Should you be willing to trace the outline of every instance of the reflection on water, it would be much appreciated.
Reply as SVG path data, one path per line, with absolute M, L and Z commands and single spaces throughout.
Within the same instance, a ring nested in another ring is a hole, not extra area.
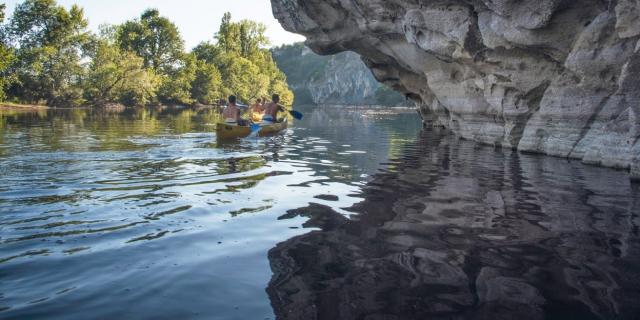
M 438 131 L 425 131 L 417 138 L 420 124 L 412 112 L 398 113 L 378 109 L 340 108 L 301 109 L 306 118 L 278 137 L 217 143 L 213 124 L 218 119 L 214 110 L 185 108 L 111 111 L 71 110 L 0 113 L 0 319 L 11 319 L 296 319 L 543 319 L 635 319 L 640 312 L 639 186 L 629 184 L 626 173 L 548 157 L 519 154 L 462 141 Z
M 557 158 L 518 154 L 461 141 L 431 129 L 390 163 L 390 169 L 375 175 L 359 192 L 363 200 L 349 209 L 354 215 L 348 218 L 325 205 L 313 204 L 289 211 L 279 219 L 306 218 L 305 226 L 319 229 L 280 243 L 268 253 L 274 274 L 267 290 L 278 319 L 637 319 L 640 312 L 640 246 L 639 238 L 640 186 L 629 184 L 627 174 L 603 168 L 591 167 Z
M 420 125 L 413 113 L 388 113 L 367 109 L 301 109 L 306 117 L 283 134 L 276 137 L 217 143 L 215 137 L 216 112 L 209 109 L 170 108 L 164 109 L 106 110 L 55 110 L 32 112 L 0 111 L 0 319 L 183 319 L 262 319 L 275 317 L 265 290 L 271 276 L 267 252 L 278 243 L 307 231 L 301 228 L 305 218 L 277 219 L 288 210 L 316 202 L 331 206 L 339 212 L 361 200 L 353 196 L 377 169 L 380 162 L 398 154 L 406 143 L 415 139 Z

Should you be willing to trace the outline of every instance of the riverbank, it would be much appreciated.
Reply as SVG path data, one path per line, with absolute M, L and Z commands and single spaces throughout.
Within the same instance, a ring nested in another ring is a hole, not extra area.
M 33 110 L 56 109 L 77 109 L 98 108 L 108 110 L 123 110 L 129 108 L 146 107 L 144 106 L 136 106 L 128 107 L 122 104 L 114 103 L 110 103 L 102 105 L 87 106 L 83 106 L 68 108 L 52 107 L 44 105 L 20 104 L 16 103 L 0 102 L 0 110 Z M 181 106 L 183 105 L 162 105 L 148 106 L 160 109 L 169 108 L 192 107 L 198 109 L 220 109 L 220 106 L 212 105 L 207 105 L 196 103 L 197 104 Z
M 4 102 L 0 102 L 0 110 L 38 110 L 49 109 L 49 107 L 48 106 L 40 105 L 20 104 L 10 103 Z

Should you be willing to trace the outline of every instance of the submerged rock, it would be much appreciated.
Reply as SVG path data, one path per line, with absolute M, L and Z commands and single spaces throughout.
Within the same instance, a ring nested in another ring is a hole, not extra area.
M 287 30 L 307 36 L 306 45 L 319 54 L 332 54 L 344 51 L 356 51 L 371 70 L 377 80 L 402 93 L 418 105 L 424 121 L 429 124 L 448 127 L 462 137 L 489 144 L 521 150 L 577 159 L 590 163 L 630 170 L 633 177 L 640 179 L 640 2 L 636 0 L 603 1 L 599 0 L 551 0 L 529 1 L 505 0 L 433 0 L 429 1 L 335 0 L 272 0 L 274 15 Z

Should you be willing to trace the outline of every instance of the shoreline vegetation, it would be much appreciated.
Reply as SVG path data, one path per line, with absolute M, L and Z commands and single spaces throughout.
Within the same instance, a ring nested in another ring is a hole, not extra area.
M 270 97 L 273 93 L 280 94 L 282 104 L 293 105 L 294 96 L 286 81 L 286 76 L 277 66 L 268 47 L 265 25 L 249 20 L 233 22 L 230 13 L 225 14 L 216 33 L 212 31 L 213 39 L 201 43 L 188 52 L 175 24 L 154 9 L 145 10 L 139 17 L 117 25 L 102 25 L 97 33 L 88 31 L 83 9 L 77 5 L 66 8 L 57 4 L 55 0 L 26 0 L 17 5 L 12 15 L 6 18 L 4 14 L 5 4 L 0 4 L 0 102 L 0 108 L 97 107 L 188 106 L 218 108 L 229 95 L 236 95 L 240 101 L 249 104 L 258 98 Z
M 5 110 L 35 110 L 58 109 L 74 109 L 99 108 L 113 110 L 128 108 L 125 105 L 117 103 L 112 103 L 96 106 L 98 105 L 91 106 L 87 105 L 68 108 L 62 107 L 52 107 L 44 105 L 25 104 L 6 102 L 0 102 L 0 111 Z M 385 105 L 369 104 L 324 104 L 320 105 L 312 104 L 301 104 L 300 107 L 310 106 L 328 108 L 338 108 L 346 110 L 353 109 L 362 109 L 398 111 L 415 111 L 416 108 L 412 106 L 400 106 L 390 107 Z M 212 109 L 220 111 L 224 106 L 216 104 L 209 105 L 198 103 L 190 105 L 151 105 L 145 107 L 151 107 L 162 109 L 169 108 L 174 108 L 189 107 L 200 110 L 208 109 Z M 144 107 L 146 106 L 133 106 L 136 107 Z

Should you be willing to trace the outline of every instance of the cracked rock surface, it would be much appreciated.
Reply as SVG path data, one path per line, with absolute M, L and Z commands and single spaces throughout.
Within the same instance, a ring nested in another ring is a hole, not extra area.
M 447 127 L 462 137 L 493 145 L 575 159 L 588 163 L 630 170 L 632 178 L 640 178 L 640 0 L 540 0 L 536 1 L 500 0 L 272 0 L 274 15 L 287 30 L 307 36 L 306 44 L 317 53 L 324 54 L 351 51 L 358 53 L 379 81 L 404 94 L 418 105 L 424 121 L 430 124 Z

